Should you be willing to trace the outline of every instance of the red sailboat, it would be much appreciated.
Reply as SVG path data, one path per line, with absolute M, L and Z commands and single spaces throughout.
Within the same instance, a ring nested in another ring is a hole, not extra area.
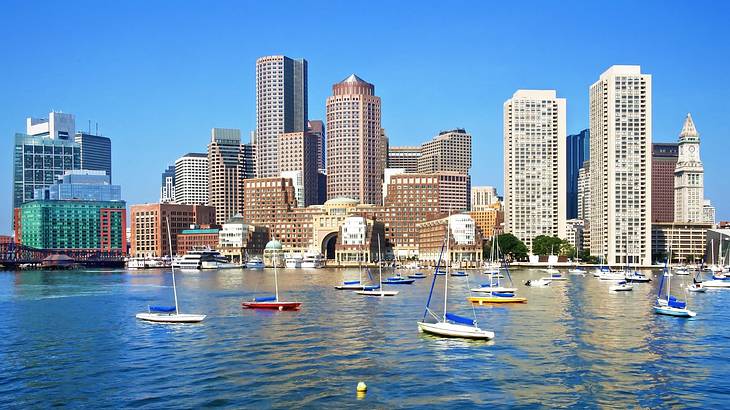
M 278 275 L 276 255 L 282 244 L 274 239 L 267 244 L 266 249 L 273 249 L 273 254 L 272 259 L 274 267 L 275 287 L 275 296 L 256 297 L 252 301 L 242 302 L 242 308 L 257 309 L 288 310 L 299 310 L 302 303 L 300 302 L 282 301 L 279 299 L 278 282 Z

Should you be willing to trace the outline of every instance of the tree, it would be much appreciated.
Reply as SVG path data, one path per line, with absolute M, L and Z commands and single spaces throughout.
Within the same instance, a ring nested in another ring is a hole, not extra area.
M 556 236 L 539 235 L 533 239 L 532 250 L 532 255 L 548 255 L 552 254 L 556 252 L 560 253 L 561 247 L 563 240 Z
M 527 254 L 528 250 L 526 246 L 523 242 L 513 235 L 509 233 L 505 234 L 502 234 L 497 237 L 497 242 L 502 253 L 508 256 L 510 260 L 516 260 L 523 259 L 527 258 Z

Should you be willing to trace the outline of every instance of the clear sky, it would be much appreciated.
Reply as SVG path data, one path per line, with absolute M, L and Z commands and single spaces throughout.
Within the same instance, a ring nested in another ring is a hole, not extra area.
M 160 173 L 182 153 L 206 150 L 212 127 L 240 128 L 245 136 L 255 128 L 255 58 L 266 55 L 280 54 L 309 60 L 309 119 L 323 119 L 325 98 L 331 93 L 331 85 L 354 73 L 373 84 L 383 103 L 382 120 L 392 145 L 417 144 L 448 128 L 463 127 L 473 134 L 473 184 L 494 185 L 502 192 L 502 104 L 518 88 L 554 89 L 567 100 L 569 134 L 588 127 L 588 88 L 612 64 L 637 64 L 653 76 L 653 141 L 676 141 L 686 113 L 691 111 L 702 140 L 702 157 L 705 167 L 705 194 L 717 208 L 718 219 L 730 220 L 730 185 L 727 181 L 730 128 L 730 23 L 730 2 L 671 1 L 549 2 L 445 1 L 207 2 L 203 1 L 45 2 L 4 0 L 0 5 L 0 179 L 0 232 L 10 231 L 13 133 L 24 132 L 26 116 L 45 116 L 51 109 L 76 114 L 78 129 L 87 129 L 89 119 L 113 140 L 113 175 L 129 204 L 158 201 Z

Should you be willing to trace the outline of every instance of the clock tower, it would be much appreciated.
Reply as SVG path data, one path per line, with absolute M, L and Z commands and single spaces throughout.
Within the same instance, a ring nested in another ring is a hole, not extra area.
M 678 145 L 679 155 L 675 170 L 675 222 L 703 222 L 703 216 L 702 212 L 704 196 L 704 175 L 703 165 L 700 159 L 700 145 L 699 134 L 696 129 L 690 114 L 687 114 L 680 136 Z

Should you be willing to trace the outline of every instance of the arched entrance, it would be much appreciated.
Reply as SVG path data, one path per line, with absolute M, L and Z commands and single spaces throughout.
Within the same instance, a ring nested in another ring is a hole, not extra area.
M 335 260 L 335 248 L 337 241 L 338 236 L 338 232 L 332 232 L 327 234 L 322 241 L 321 251 L 325 258 L 329 260 Z

